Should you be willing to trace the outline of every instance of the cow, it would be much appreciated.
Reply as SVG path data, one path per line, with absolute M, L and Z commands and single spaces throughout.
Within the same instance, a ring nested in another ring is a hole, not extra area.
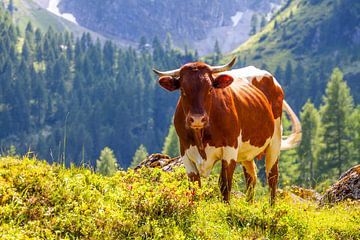
M 246 185 L 246 201 L 253 201 L 257 177 L 256 172 L 255 158 L 261 159 L 265 155 L 265 169 L 270 192 L 270 203 L 274 205 L 278 179 L 278 163 L 280 151 L 296 147 L 301 142 L 301 125 L 296 115 L 284 99 L 283 90 L 273 75 L 268 72 L 252 66 L 229 71 L 236 61 L 236 56 L 229 63 L 219 66 L 210 66 L 203 62 L 193 62 L 185 64 L 179 69 L 163 72 L 153 69 L 158 76 L 160 86 L 169 91 L 181 90 L 174 116 L 174 124 L 180 143 L 180 154 L 190 181 L 196 181 L 201 186 L 200 177 L 208 177 L 216 161 L 221 161 L 222 167 L 219 180 L 220 189 L 225 202 L 229 202 L 233 176 L 237 163 L 241 163 L 244 173 Z M 282 124 L 281 120 L 283 109 L 290 116 L 292 127 L 292 132 L 286 139 L 282 139 Z

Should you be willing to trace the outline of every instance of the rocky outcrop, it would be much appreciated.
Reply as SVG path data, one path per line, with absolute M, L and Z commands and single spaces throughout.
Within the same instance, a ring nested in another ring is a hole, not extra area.
M 320 205 L 330 204 L 330 205 L 335 203 L 349 199 L 352 200 L 360 200 L 360 165 L 358 165 L 353 167 L 341 175 L 338 181 L 330 187 L 320 199 Z
M 139 165 L 134 168 L 136 170 L 140 169 L 141 167 L 156 168 L 160 168 L 165 171 L 168 172 L 173 171 L 173 167 L 178 167 L 183 165 L 181 158 L 179 157 L 172 158 L 167 155 L 163 154 L 152 154 L 142 161 Z

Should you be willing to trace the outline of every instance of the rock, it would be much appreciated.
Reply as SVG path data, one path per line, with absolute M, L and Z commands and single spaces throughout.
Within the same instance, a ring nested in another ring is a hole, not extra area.
M 290 192 L 299 197 L 306 200 L 318 201 L 321 197 L 321 196 L 319 193 L 312 189 L 303 188 L 298 186 L 291 186 L 290 191 Z
M 165 171 L 168 172 L 173 171 L 174 166 L 175 167 L 181 166 L 183 165 L 182 161 L 180 157 L 171 158 L 170 156 L 163 154 L 152 154 L 142 161 L 139 165 L 135 167 L 135 170 L 137 170 L 141 168 L 141 167 L 156 168 L 160 168 Z
M 332 204 L 343 201 L 348 199 L 353 200 L 360 200 L 360 164 L 353 167 L 341 175 L 338 181 L 330 187 L 320 199 L 320 206 L 328 204 L 332 205 Z

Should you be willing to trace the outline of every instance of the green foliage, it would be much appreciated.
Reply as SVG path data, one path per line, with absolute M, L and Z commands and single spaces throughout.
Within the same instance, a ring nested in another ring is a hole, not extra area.
M 271 207 L 267 202 L 268 194 L 261 196 L 252 204 L 247 203 L 243 197 L 233 194 L 230 204 L 223 203 L 219 196 L 216 178 L 204 179 L 202 189 L 189 183 L 184 169 L 180 168 L 172 173 L 166 173 L 158 169 L 142 169 L 137 172 L 131 170 L 127 172 L 120 171 L 111 177 L 104 177 L 83 168 L 75 168 L 65 169 L 57 164 L 51 165 L 35 159 L 6 157 L 0 159 L 0 238 L 5 239 L 169 239 L 347 239 L 360 239 L 359 224 L 360 205 L 356 202 L 346 202 L 336 205 L 332 208 L 318 208 L 315 202 L 299 200 L 286 191 L 281 194 L 275 207 Z
M 257 33 L 258 21 L 258 17 L 256 13 L 254 13 L 251 18 L 250 25 L 250 30 L 249 35 L 252 36 L 250 35 L 255 35 Z
M 19 153 L 24 154 L 30 148 L 43 158 L 56 162 L 63 162 L 66 156 L 67 167 L 72 163 L 80 166 L 85 158 L 90 161 L 91 166 L 95 167 L 98 154 L 104 146 L 109 146 L 125 167 L 129 166 L 134 153 L 140 144 L 145 144 L 150 152 L 160 152 L 163 144 L 159 139 L 164 139 L 168 130 L 168 126 L 177 102 L 178 94 L 170 94 L 156 85 L 156 77 L 152 71 L 153 66 L 162 70 L 176 68 L 194 59 L 196 54 L 189 50 L 184 53 L 172 48 L 170 36 L 166 40 L 165 45 L 155 38 L 151 47 L 144 38 L 139 50 L 131 48 L 121 49 L 109 41 L 101 44 L 99 40 L 93 41 L 89 33 L 76 38 L 69 32 L 57 33 L 53 27 L 44 32 L 28 21 L 23 35 L 19 35 L 8 12 L 0 8 L 0 24 L 2 33 L 0 37 L 0 147 L 5 149 L 15 144 Z
M 326 94 L 323 99 L 323 104 L 320 109 L 321 119 L 324 130 L 322 136 L 324 144 L 324 147 L 321 153 L 321 163 L 320 168 L 323 174 L 330 175 L 340 176 L 344 170 L 351 166 L 351 161 L 350 157 L 352 133 L 350 131 L 350 118 L 353 108 L 353 100 L 350 94 L 350 90 L 343 78 L 342 72 L 337 68 L 335 68 L 328 83 L 326 90 Z
M 176 157 L 180 155 L 179 141 L 175 128 L 173 124 L 171 124 L 169 128 L 168 134 L 164 142 L 162 153 L 172 157 Z
M 299 166 L 300 176 L 298 184 L 301 184 L 308 187 L 315 185 L 315 176 L 318 176 L 318 171 L 317 173 L 319 156 L 322 142 L 319 135 L 321 130 L 320 116 L 317 110 L 309 99 L 303 107 L 300 117 L 302 125 L 302 140 L 300 145 L 297 150 L 297 153 L 299 161 Z
M 360 85 L 358 84 L 360 75 L 359 67 L 360 61 L 360 47 L 359 42 L 352 39 L 358 39 L 356 31 L 360 18 L 360 2 L 356 0 L 318 0 L 314 1 L 304 0 L 291 0 L 286 2 L 279 12 L 273 16 L 272 20 L 258 33 L 254 35 L 237 49 L 223 59 L 224 63 L 235 55 L 242 58 L 246 55 L 246 64 L 261 67 L 265 62 L 268 71 L 273 72 L 280 66 L 283 70 L 288 69 L 288 63 L 292 62 L 291 77 L 287 74 L 284 79 L 278 78 L 279 82 L 285 87 L 285 97 L 296 112 L 300 112 L 302 107 L 310 97 L 315 105 L 319 106 L 327 82 L 334 67 L 338 66 L 343 70 L 356 102 L 360 103 Z M 298 64 L 303 68 L 303 76 L 297 76 L 295 72 Z
M 360 161 L 360 106 L 357 106 L 352 113 L 350 119 L 350 126 L 352 137 L 352 153 L 351 158 L 355 163 L 359 163 Z
M 281 152 L 280 158 L 279 161 L 279 183 L 280 187 L 288 186 L 294 184 L 299 177 L 302 173 L 298 171 L 299 167 L 299 164 L 296 153 L 296 149 L 292 149 L 290 150 Z M 291 122 L 287 115 L 283 112 L 282 119 L 283 132 L 283 136 L 286 136 L 290 135 L 291 131 Z
M 112 150 L 110 148 L 106 147 L 101 151 L 101 152 L 99 160 L 96 161 L 96 171 L 100 173 L 105 176 L 113 176 L 116 172 L 118 170 L 118 166 L 117 161 Z
M 130 168 L 134 168 L 135 167 L 139 164 L 149 155 L 144 145 L 142 143 L 136 151 L 132 159 L 132 161 L 130 167 Z

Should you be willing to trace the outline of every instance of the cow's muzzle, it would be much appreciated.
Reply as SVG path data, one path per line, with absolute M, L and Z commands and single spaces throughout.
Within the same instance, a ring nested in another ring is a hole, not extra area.
M 201 129 L 207 126 L 209 121 L 209 118 L 207 114 L 190 114 L 192 115 L 188 115 L 186 121 L 187 119 L 187 124 L 190 128 L 195 129 Z

